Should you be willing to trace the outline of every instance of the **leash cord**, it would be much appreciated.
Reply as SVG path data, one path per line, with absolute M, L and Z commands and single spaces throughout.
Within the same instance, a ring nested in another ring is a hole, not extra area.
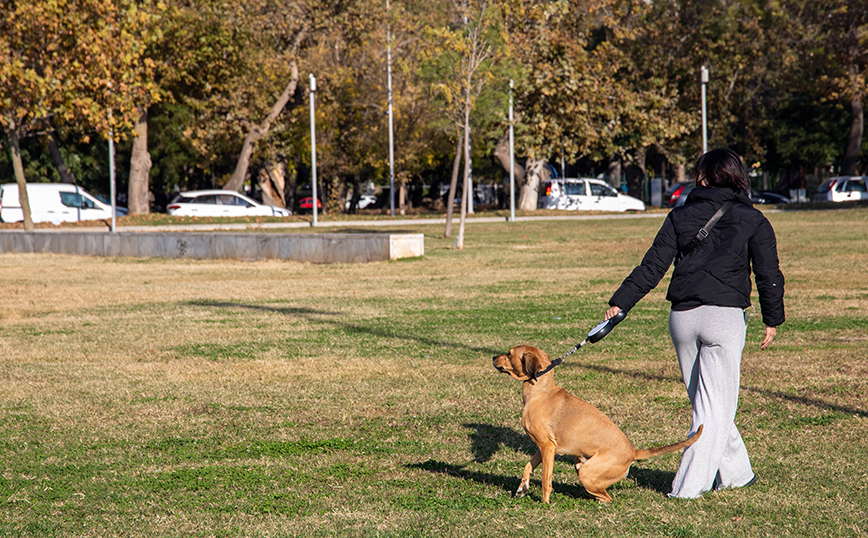
M 565 358 L 574 353 L 589 341 L 586 339 L 581 342 L 577 344 L 569 351 L 565 354 L 552 361 L 549 366 L 541 371 L 534 374 L 533 378 L 536 379 L 547 373 L 553 369 L 561 364 Z

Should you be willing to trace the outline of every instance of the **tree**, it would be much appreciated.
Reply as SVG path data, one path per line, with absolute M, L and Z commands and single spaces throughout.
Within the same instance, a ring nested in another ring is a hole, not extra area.
M 33 230 L 20 151 L 20 139 L 43 129 L 52 121 L 77 123 L 107 137 L 112 130 L 122 136 L 132 125 L 132 115 L 145 90 L 139 83 L 151 65 L 141 61 L 142 45 L 150 17 L 149 3 L 123 0 L 95 0 L 43 2 L 18 2 L 2 0 L 3 18 L 0 23 L 0 121 L 9 141 L 26 230 Z
M 812 69 L 818 75 L 817 80 L 827 93 L 829 101 L 842 101 L 849 106 L 851 117 L 841 168 L 842 175 L 856 175 L 863 135 L 863 105 L 868 89 L 868 16 L 864 4 L 849 2 L 845 0 L 830 0 L 794 2 L 804 11 L 802 20 L 807 37 L 801 50 Z
M 463 187 L 461 201 L 459 230 L 456 242 L 457 249 L 463 248 L 465 222 L 468 206 L 473 195 L 470 191 L 471 155 L 471 115 L 476 108 L 484 91 L 497 76 L 502 61 L 508 54 L 501 32 L 502 23 L 498 6 L 487 0 L 478 0 L 471 2 L 463 1 L 453 3 L 454 20 L 450 26 L 430 29 L 429 40 L 432 44 L 429 76 L 433 82 L 433 89 L 446 118 L 445 131 L 457 134 L 456 150 L 447 204 L 447 214 L 444 236 L 448 238 L 451 234 L 453 203 L 456 192 L 459 168 L 463 153 L 464 166 Z M 491 116 L 487 111 L 483 116 Z
M 515 51 L 514 57 L 522 61 L 526 77 L 516 85 L 515 105 L 517 118 L 516 147 L 528 158 L 524 170 L 524 181 L 519 181 L 519 209 L 536 210 L 539 184 L 548 177 L 547 161 L 558 155 L 570 160 L 583 156 L 599 158 L 609 155 L 618 145 L 617 137 L 636 132 L 642 134 L 648 130 L 642 123 L 655 114 L 642 111 L 641 93 L 631 89 L 629 57 L 619 48 L 620 42 L 630 38 L 639 24 L 632 22 L 636 13 L 647 9 L 647 3 L 640 1 L 620 2 L 612 0 L 572 0 L 567 2 L 535 3 L 518 0 L 502 0 L 511 45 Z M 637 118 L 633 125 L 625 125 L 624 119 Z

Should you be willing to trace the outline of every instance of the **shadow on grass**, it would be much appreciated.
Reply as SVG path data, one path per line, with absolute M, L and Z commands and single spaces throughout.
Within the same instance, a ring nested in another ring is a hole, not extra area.
M 861 409 L 843 406 L 808 397 L 788 394 L 780 391 L 756 388 L 742 385 L 740 388 L 745 391 L 761 395 L 770 398 L 789 401 L 800 405 L 835 411 L 864 418 L 868 416 L 868 411 Z M 571 366 L 599 372 L 626 376 L 639 379 L 658 381 L 675 382 L 680 384 L 682 380 L 680 376 L 669 376 L 649 374 L 645 372 L 624 370 L 604 366 L 572 363 Z
M 518 487 L 520 482 L 520 476 L 522 469 L 519 469 L 515 477 L 510 477 L 489 473 L 468 470 L 462 465 L 451 464 L 435 460 L 428 460 L 424 462 L 406 465 L 407 468 L 427 471 L 432 473 L 441 474 L 489 486 L 495 486 L 512 495 Z M 575 498 L 593 499 L 579 484 L 553 482 L 553 488 L 559 493 Z M 529 496 L 541 501 L 541 488 L 538 480 L 533 480 Z
M 633 479 L 637 486 L 658 492 L 665 495 L 672 491 L 672 483 L 675 477 L 675 472 L 640 468 L 632 466 L 628 474 L 627 480 Z
M 425 345 L 434 346 L 450 349 L 461 349 L 474 352 L 489 357 L 502 352 L 497 349 L 477 346 L 469 346 L 453 341 L 436 340 L 410 334 L 403 330 L 387 330 L 380 328 L 374 328 L 359 324 L 335 320 L 328 320 L 324 322 L 349 332 L 368 335 L 380 338 L 391 338 L 417 342 Z M 314 309 L 294 307 L 277 307 L 242 303 L 238 302 L 228 302 L 204 300 L 193 300 L 185 303 L 192 306 L 214 308 L 238 308 L 270 312 L 290 316 L 339 316 L 344 313 L 338 312 L 322 311 Z
M 424 462 L 405 465 L 406 468 L 421 470 L 444 475 L 489 486 L 494 486 L 512 495 L 518 487 L 523 468 L 518 468 L 515 476 L 511 477 L 490 473 L 469 470 L 463 465 L 458 465 L 430 459 Z M 664 495 L 671 491 L 671 483 L 675 476 L 674 472 L 631 467 L 627 481 L 632 480 L 639 487 L 654 491 Z M 576 482 L 553 482 L 553 488 L 556 492 L 573 498 L 593 500 L 593 497 L 588 494 L 576 477 Z M 532 485 L 529 496 L 541 502 L 541 486 L 539 480 L 531 480 Z M 541 469 L 537 469 L 537 476 Z
M 489 461 L 498 450 L 503 447 L 532 456 L 538 448 L 526 434 L 520 433 L 510 428 L 494 426 L 488 424 L 468 423 L 465 427 L 472 429 L 470 435 L 475 462 L 482 463 Z

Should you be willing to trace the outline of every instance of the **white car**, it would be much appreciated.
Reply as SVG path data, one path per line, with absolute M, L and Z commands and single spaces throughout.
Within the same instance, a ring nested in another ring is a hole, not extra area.
M 292 215 L 290 210 L 273 206 L 260 204 L 252 199 L 235 191 L 219 190 L 201 190 L 178 193 L 167 206 L 167 213 L 173 216 L 208 217 L 272 216 L 285 217 Z
M 56 224 L 89 220 L 112 219 L 112 207 L 98 199 L 80 187 L 71 184 L 53 183 L 27 183 L 27 191 L 32 220 L 34 223 L 49 222 Z M 23 212 L 19 198 L 19 189 L 17 183 L 0 185 L 0 221 L 10 223 L 23 221 Z M 123 214 L 122 209 L 118 208 L 117 215 Z
M 624 194 L 620 193 L 604 181 L 590 178 L 566 178 L 547 181 L 542 184 L 541 193 L 538 204 L 539 209 L 584 210 L 621 212 L 628 211 L 645 211 L 645 204 L 640 200 Z
M 375 195 L 371 194 L 364 194 L 360 196 L 360 198 L 356 209 L 364 209 L 375 204 L 377 200 Z M 351 205 L 351 199 L 348 199 L 345 206 L 348 210 Z
M 821 184 L 815 197 L 815 201 L 825 201 L 838 202 L 849 201 L 868 200 L 868 186 L 866 186 L 866 176 L 845 176 L 843 177 L 835 177 L 828 179 Z

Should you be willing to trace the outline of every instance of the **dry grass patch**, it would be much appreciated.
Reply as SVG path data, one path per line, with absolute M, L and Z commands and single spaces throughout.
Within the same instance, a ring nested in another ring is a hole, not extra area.
M 490 357 L 520 343 L 535 343 L 554 357 L 566 352 L 598 321 L 613 290 L 641 258 L 663 218 L 476 224 L 469 227 L 464 252 L 426 225 L 426 257 L 398 262 L 318 266 L 277 261 L 259 262 L 107 259 L 42 255 L 0 254 L 0 487 L 0 536 L 122 536 L 134 527 L 139 536 L 548 536 L 584 534 L 603 536 L 855 536 L 866 532 L 866 495 L 868 342 L 864 335 L 868 297 L 863 269 L 868 263 L 868 237 L 839 232 L 868 224 L 868 210 L 861 210 L 771 213 L 787 283 L 787 321 L 770 351 L 759 352 L 762 328 L 758 313 L 751 312 L 738 420 L 762 482 L 749 490 L 720 492 L 691 503 L 672 502 L 663 495 L 677 464 L 677 455 L 641 462 L 613 490 L 615 504 L 603 508 L 588 499 L 568 462 L 557 463 L 552 506 L 542 506 L 536 482 L 527 499 L 510 497 L 535 446 L 520 429 L 521 385 L 491 368 Z M 611 336 L 572 355 L 556 372 L 558 383 L 607 412 L 638 447 L 680 440 L 688 428 L 690 411 L 667 334 L 666 278 Z

